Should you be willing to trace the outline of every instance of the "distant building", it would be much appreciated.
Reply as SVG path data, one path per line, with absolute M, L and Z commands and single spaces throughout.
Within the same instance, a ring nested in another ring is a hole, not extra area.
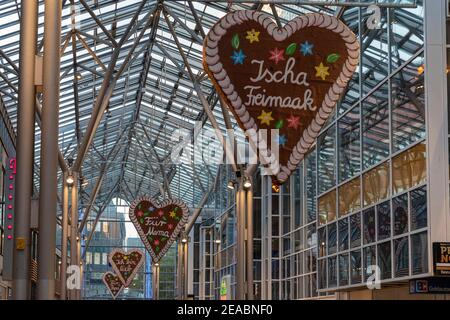
M 122 248 L 125 242 L 126 235 L 124 215 L 117 212 L 117 208 L 112 202 L 105 210 L 97 224 L 89 247 L 86 252 L 85 261 L 84 285 L 83 290 L 85 299 L 108 299 L 112 298 L 102 280 L 103 274 L 108 271 L 112 270 L 108 262 L 108 256 L 111 251 L 116 248 Z M 91 230 L 93 222 L 89 222 L 87 226 L 87 235 Z

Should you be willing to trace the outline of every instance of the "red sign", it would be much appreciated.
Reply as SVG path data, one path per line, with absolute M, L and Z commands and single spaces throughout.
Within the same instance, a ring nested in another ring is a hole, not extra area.
M 129 212 L 129 216 L 148 251 L 150 252 L 153 262 L 158 262 L 165 254 L 175 240 L 187 221 L 188 217 L 188 208 L 185 203 L 178 199 L 164 200 L 161 204 L 157 204 L 154 200 L 147 197 L 141 197 L 132 202 Z
M 110 293 L 113 297 L 115 300 L 122 290 L 123 290 L 124 286 L 118 275 L 115 274 L 111 272 L 106 272 L 103 277 L 103 281 L 108 289 Z
M 260 161 L 264 164 L 271 164 L 273 178 L 279 184 L 285 182 L 310 149 L 343 93 L 359 62 L 359 43 L 351 30 L 340 20 L 331 16 L 315 13 L 299 16 L 280 29 L 269 15 L 256 11 L 247 10 L 230 13 L 219 20 L 210 31 L 205 40 L 203 54 L 203 64 L 213 83 L 235 117 L 239 125 L 258 148 Z
M 109 257 L 109 261 L 111 265 L 115 272 L 123 283 L 125 287 L 128 287 L 131 283 L 144 261 L 144 257 L 143 253 L 139 250 L 135 250 L 128 252 L 126 252 L 120 249 L 115 249 L 110 253 Z

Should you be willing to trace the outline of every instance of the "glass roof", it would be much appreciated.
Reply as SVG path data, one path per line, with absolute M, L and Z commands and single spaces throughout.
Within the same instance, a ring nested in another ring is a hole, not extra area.
M 393 49 L 399 60 L 406 61 L 418 52 L 423 43 L 422 18 L 423 13 L 422 0 L 416 8 L 395 9 L 395 27 L 392 35 L 379 35 L 379 30 L 361 35 L 359 30 L 360 12 L 358 8 L 323 5 L 300 5 L 284 3 L 275 5 L 238 1 L 87 0 L 75 1 L 64 0 L 61 42 L 61 62 L 59 148 L 66 160 L 76 159 L 104 78 L 113 61 L 114 51 L 119 53 L 113 72 L 116 80 L 112 95 L 82 166 L 81 175 L 90 181 L 80 197 L 83 206 L 87 205 L 96 182 L 102 172 L 106 172 L 94 207 L 99 208 L 114 197 L 120 197 L 128 201 L 145 193 L 162 199 L 166 180 L 172 197 L 179 197 L 194 208 L 213 181 L 219 166 L 198 162 L 194 164 L 174 164 L 170 155 L 177 150 L 178 140 L 173 138 L 175 132 L 188 132 L 192 135 L 198 123 L 206 129 L 212 128 L 201 103 L 164 13 L 166 13 L 189 65 L 206 98 L 223 133 L 227 132 L 218 97 L 202 67 L 202 39 L 216 21 L 231 10 L 248 9 L 262 10 L 275 16 L 283 24 L 300 13 L 309 12 L 323 12 L 340 17 L 358 34 L 364 37 L 363 45 L 365 49 L 362 68 L 369 90 L 375 87 L 387 68 L 386 45 L 387 37 L 391 36 L 399 45 Z M 20 11 L 21 0 L 1 0 L 0 5 L 0 95 L 14 129 L 17 123 Z M 35 186 L 39 185 L 40 130 L 37 124 L 35 144 Z M 39 2 L 39 54 L 42 54 L 44 9 L 44 0 Z M 197 159 L 207 158 L 215 148 L 195 149 Z M 394 4 L 410 4 L 414 1 L 388 1 Z M 238 129 L 237 140 L 244 142 L 243 133 Z M 194 148 L 187 148 L 188 155 L 194 158 Z M 346 97 L 352 97 L 351 88 Z M 126 34 L 132 21 L 131 32 Z M 118 49 L 123 38 L 123 46 Z M 237 127 L 233 117 L 232 124 Z

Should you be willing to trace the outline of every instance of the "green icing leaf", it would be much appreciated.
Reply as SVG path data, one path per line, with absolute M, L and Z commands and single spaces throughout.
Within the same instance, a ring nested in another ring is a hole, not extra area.
M 291 56 L 294 54 L 297 48 L 297 44 L 296 43 L 292 43 L 286 48 L 285 53 L 286 55 Z
M 327 62 L 330 63 L 334 63 L 338 61 L 340 57 L 340 55 L 335 53 L 331 54 L 327 57 Z
M 239 35 L 237 34 L 235 34 L 232 38 L 231 42 L 232 46 L 234 49 L 238 49 L 240 44 Z
M 144 219 L 143 218 L 139 218 L 141 219 L 139 220 L 142 225 L 144 223 Z
M 281 129 L 283 127 L 283 123 L 284 124 L 282 119 L 278 120 L 277 120 L 275 124 L 275 128 L 277 129 Z

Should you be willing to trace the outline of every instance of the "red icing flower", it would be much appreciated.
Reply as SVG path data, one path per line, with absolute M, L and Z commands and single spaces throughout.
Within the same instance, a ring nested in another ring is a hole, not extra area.
M 143 216 L 143 212 L 142 211 L 138 211 L 137 214 L 138 217 L 142 217 Z
M 277 64 L 281 61 L 284 61 L 285 59 L 283 55 L 284 55 L 284 49 L 280 50 L 278 48 L 274 48 L 276 49 L 270 51 L 270 55 L 269 60 L 275 61 L 273 62 L 276 64 Z
M 164 214 L 164 213 L 161 209 L 158 213 L 161 218 Z
M 156 239 L 155 241 L 154 239 L 154 245 L 157 246 L 160 244 L 160 241 Z
M 168 224 L 167 226 L 169 230 L 172 230 L 173 229 L 173 225 L 172 224 Z
M 287 119 L 288 123 L 288 128 L 294 128 L 296 131 L 300 123 L 300 118 L 293 115 L 291 115 L 291 117 Z

